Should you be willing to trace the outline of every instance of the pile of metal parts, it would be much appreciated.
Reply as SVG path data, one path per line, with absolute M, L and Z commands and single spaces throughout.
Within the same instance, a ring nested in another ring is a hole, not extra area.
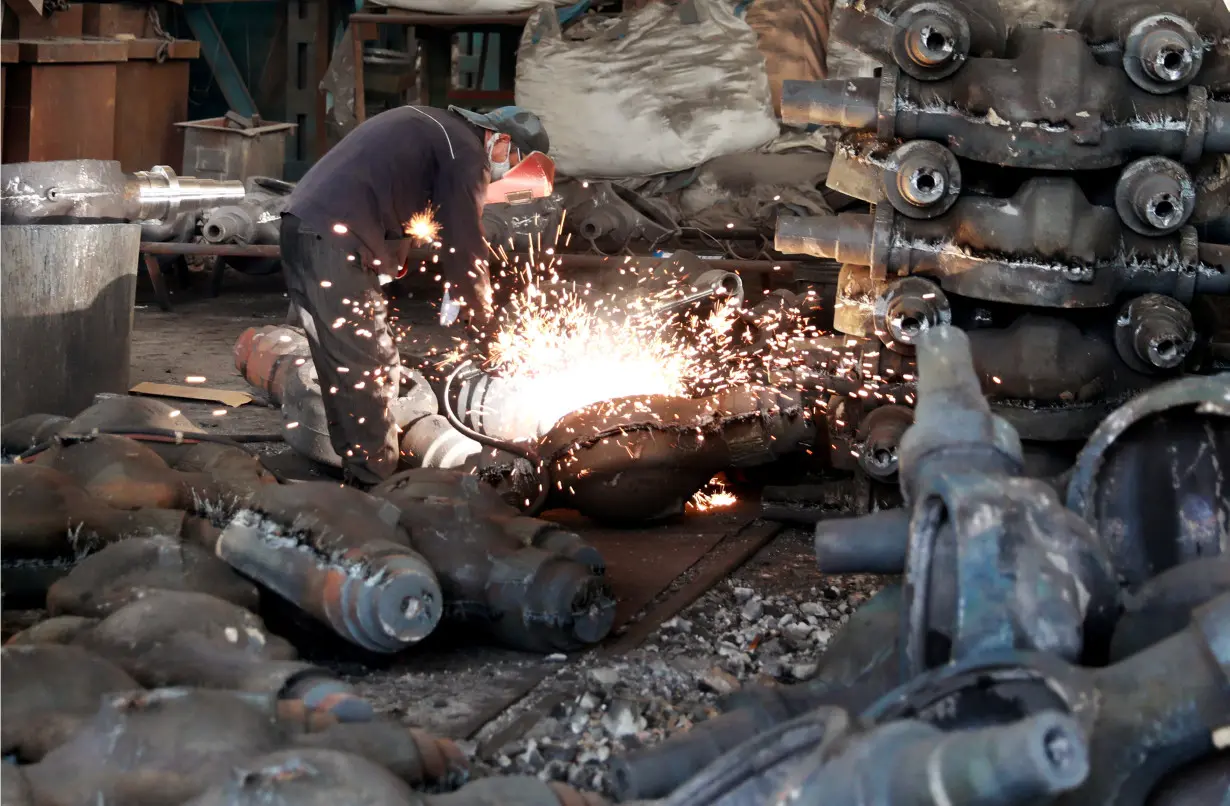
M 789 125 L 832 125 L 846 129 L 828 178 L 829 188 L 873 205 L 873 212 L 778 219 L 776 249 L 841 261 L 834 328 L 863 344 L 858 376 L 868 378 L 911 375 L 916 341 L 927 329 L 950 322 L 968 331 L 978 375 L 996 413 L 1012 424 L 1027 442 L 1080 444 L 1111 410 L 1136 393 L 1179 374 L 1209 372 L 1228 365 L 1230 350 L 1215 338 L 1217 298 L 1230 293 L 1230 108 L 1230 8 L 1207 0 L 1089 0 L 1076 4 L 1067 28 L 1007 28 L 996 0 L 839 0 L 834 8 L 832 35 L 881 63 L 878 77 L 785 83 L 781 113 Z M 835 396 L 829 426 L 858 453 L 878 424 L 864 421 L 879 399 L 860 406 Z M 861 466 L 871 475 L 885 475 L 873 449 Z M 882 445 L 881 457 L 889 461 L 896 445 Z
M 992 411 L 981 390 L 970 339 L 956 327 L 940 323 L 916 338 L 919 380 L 915 419 L 901 440 L 899 477 L 906 507 L 817 525 L 815 545 L 821 571 L 903 574 L 861 608 L 823 656 L 816 678 L 795 686 L 744 689 L 727 699 L 725 713 L 677 737 L 619 760 L 614 772 L 622 800 L 662 798 L 670 806 L 812 802 L 844 806 L 1068 804 L 1086 806 L 1224 803 L 1230 785 L 1230 501 L 1230 375 L 1174 379 L 1145 392 L 1107 418 L 1087 442 L 1072 470 L 1051 481 L 1025 477 L 1020 433 Z
M 424 469 L 402 472 L 368 493 L 329 482 L 280 483 L 240 444 L 206 434 L 160 402 L 136 398 L 110 398 L 71 419 L 32 414 L 3 429 L 4 452 L 19 460 L 3 466 L 0 538 L 5 606 L 48 604 L 54 614 L 100 618 L 156 589 L 212 595 L 255 608 L 257 587 L 274 594 L 345 641 L 373 653 L 394 653 L 417 643 L 444 621 L 515 648 L 545 652 L 575 649 L 603 639 L 612 625 L 613 608 L 601 556 L 577 535 L 548 522 L 524 517 L 476 478 L 457 471 Z M 232 659 L 220 658 L 218 673 L 222 680 L 260 680 L 276 688 L 283 684 Z M 210 663 L 203 648 L 175 685 L 203 685 L 191 675 Z M 205 625 L 201 629 L 214 640 L 223 633 Z

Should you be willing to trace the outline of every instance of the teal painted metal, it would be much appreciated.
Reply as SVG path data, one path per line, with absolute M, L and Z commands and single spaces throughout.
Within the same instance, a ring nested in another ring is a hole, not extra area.
M 182 13 L 196 40 L 201 43 L 201 54 L 209 65 L 230 109 L 242 115 L 249 117 L 259 114 L 256 104 L 215 23 L 208 6 L 190 4 L 182 7 Z

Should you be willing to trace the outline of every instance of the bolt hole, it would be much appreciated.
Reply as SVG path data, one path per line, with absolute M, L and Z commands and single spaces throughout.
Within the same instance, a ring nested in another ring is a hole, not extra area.
M 886 448 L 877 448 L 872 453 L 872 457 L 875 464 L 880 467 L 889 467 L 895 459 L 894 455 L 892 451 Z
M 943 51 L 947 45 L 947 38 L 941 33 L 933 29 L 924 32 L 924 43 L 928 49 L 937 52 Z
M 1046 732 L 1043 738 L 1043 746 L 1047 760 L 1056 768 L 1062 768 L 1068 766 L 1075 760 L 1076 754 L 1075 747 L 1066 733 L 1058 728 L 1052 728 Z
M 935 189 L 938 183 L 935 175 L 929 172 L 920 172 L 917 176 L 915 181 L 918 188 L 923 191 L 931 191 Z
M 1154 204 L 1154 214 L 1160 219 L 1164 220 L 1168 219 L 1176 213 L 1176 206 L 1170 198 L 1164 197 Z
M 1168 70 L 1173 71 L 1178 71 L 1183 67 L 1185 54 L 1181 51 L 1173 50 L 1169 50 L 1164 52 L 1161 58 L 1162 66 Z
M 1159 357 L 1168 361 L 1177 357 L 1178 347 L 1174 341 L 1168 339 L 1164 339 L 1157 342 L 1154 349 Z
M 903 336 L 912 337 L 916 336 L 922 331 L 923 327 L 922 321 L 914 316 L 902 317 L 899 323 L 898 328 Z

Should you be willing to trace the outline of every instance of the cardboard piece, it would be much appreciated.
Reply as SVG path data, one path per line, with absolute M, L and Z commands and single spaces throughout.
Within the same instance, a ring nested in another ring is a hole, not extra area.
M 215 389 L 204 387 L 176 385 L 149 382 L 141 382 L 129 389 L 131 394 L 214 402 L 233 408 L 252 402 L 253 398 L 249 393 Z

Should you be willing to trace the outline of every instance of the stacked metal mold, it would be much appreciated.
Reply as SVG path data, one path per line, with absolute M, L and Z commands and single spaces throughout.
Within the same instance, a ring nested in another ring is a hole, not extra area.
M 723 715 L 615 763 L 615 783 L 621 800 L 657 798 L 670 806 L 733 806 L 746 803 L 823 803 L 827 806 L 982 805 L 1132 806 L 1224 803 L 1230 788 L 1230 761 L 1224 734 L 1230 719 L 1230 456 L 1230 375 L 1169 379 L 1115 411 L 1085 443 L 1072 470 L 1048 481 L 1025 476 L 1021 434 L 990 408 L 977 377 L 971 340 L 957 328 L 941 323 L 918 337 L 918 398 L 914 421 L 901 440 L 900 486 L 905 508 L 818 524 L 814 543 L 821 572 L 902 574 L 858 610 L 821 657 L 816 676 L 801 685 L 746 688 L 726 700 Z
M 858 340 L 872 375 L 886 362 L 899 378 L 909 373 L 916 340 L 926 329 L 949 322 L 967 330 L 981 383 L 995 410 L 1029 442 L 1078 444 L 1122 401 L 1170 377 L 1224 367 L 1227 353 L 1217 336 L 1216 298 L 1230 294 L 1230 101 L 1230 8 L 1207 0 L 1094 0 L 1076 4 L 1067 28 L 1008 28 L 995 0 L 839 0 L 833 12 L 833 35 L 880 62 L 878 77 L 784 83 L 782 115 L 787 124 L 846 128 L 828 180 L 828 187 L 873 205 L 871 212 L 778 219 L 776 249 L 838 260 L 843 264 L 834 309 L 835 329 Z M 856 453 L 866 438 L 856 433 L 866 409 L 846 402 L 839 418 Z

